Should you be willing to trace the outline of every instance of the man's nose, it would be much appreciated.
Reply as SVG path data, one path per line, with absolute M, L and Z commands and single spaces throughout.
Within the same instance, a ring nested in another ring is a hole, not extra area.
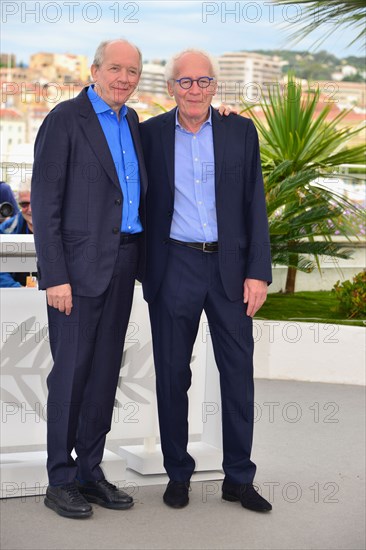
M 127 69 L 124 68 L 120 70 L 118 79 L 123 82 L 127 82 L 128 80 L 128 73 Z
M 200 94 L 202 94 L 202 87 L 201 89 L 197 82 L 198 81 L 193 81 L 190 90 L 191 93 Z

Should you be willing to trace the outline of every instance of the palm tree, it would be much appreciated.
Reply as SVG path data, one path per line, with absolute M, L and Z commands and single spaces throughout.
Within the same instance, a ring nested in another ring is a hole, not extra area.
M 303 16 L 297 25 L 298 29 L 289 36 L 296 42 L 307 36 L 323 24 L 331 24 L 329 30 L 324 34 L 322 38 L 316 41 L 314 45 L 319 45 L 335 31 L 345 27 L 352 27 L 355 31 L 354 39 L 348 44 L 351 45 L 358 41 L 362 41 L 365 46 L 366 30 L 366 0 L 327 1 L 297 0 L 296 4 L 299 4 L 305 10 Z M 293 0 L 274 0 L 274 3 L 280 5 L 288 5 L 293 4 Z M 295 24 L 291 23 L 292 27 Z
M 327 188 L 322 182 L 322 177 L 328 177 L 342 164 L 364 164 L 365 146 L 361 145 L 347 148 L 348 141 L 362 129 L 337 128 L 348 112 L 343 110 L 329 122 L 326 118 L 333 106 L 328 104 L 314 117 L 320 94 L 319 90 L 304 96 L 301 86 L 296 81 L 294 76 L 289 75 L 285 94 L 278 85 L 269 94 L 269 99 L 262 105 L 264 120 L 257 113 L 253 104 L 245 106 L 243 112 L 250 112 L 258 130 L 261 143 L 261 153 L 271 237 L 271 250 L 274 264 L 284 265 L 288 266 L 285 292 L 294 292 L 297 270 L 310 271 L 319 264 L 318 255 L 327 255 L 333 257 L 348 258 L 351 252 L 345 245 L 333 240 L 334 232 L 347 236 L 356 234 L 343 214 L 345 210 L 355 215 L 359 215 L 359 210 L 344 197 Z

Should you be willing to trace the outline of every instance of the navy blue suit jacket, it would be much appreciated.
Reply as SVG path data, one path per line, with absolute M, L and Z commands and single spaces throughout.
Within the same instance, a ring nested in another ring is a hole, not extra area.
M 123 197 L 112 157 L 104 133 L 89 99 L 86 87 L 76 98 L 63 102 L 54 108 L 45 119 L 36 137 L 31 196 L 34 231 L 38 265 L 39 288 L 43 289 L 60 284 L 70 283 L 74 294 L 91 297 L 101 295 L 106 289 L 111 279 L 119 247 L 123 202 Z M 139 214 L 143 227 L 145 227 L 145 200 L 147 181 L 138 125 L 138 117 L 134 110 L 128 108 L 127 118 L 139 163 L 141 194 Z M 143 276 L 145 261 L 145 238 L 143 237 L 139 269 L 139 279 Z
M 220 275 L 227 297 L 232 301 L 241 299 L 243 295 L 243 283 L 245 278 L 259 279 L 271 283 L 271 269 L 270 242 L 260 161 L 258 137 L 254 124 L 250 119 L 232 115 L 222 118 L 216 110 L 212 110 L 213 137 L 215 162 L 215 187 L 218 230 Z M 152 302 L 160 286 L 165 272 L 169 250 L 168 244 L 174 204 L 175 112 L 176 108 L 169 112 L 152 118 L 139 125 L 149 183 L 147 198 L 147 224 L 148 228 L 146 276 L 143 282 L 145 300 Z

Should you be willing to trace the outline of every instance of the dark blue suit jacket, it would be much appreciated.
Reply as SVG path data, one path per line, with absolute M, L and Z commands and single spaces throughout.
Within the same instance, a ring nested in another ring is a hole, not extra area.
M 31 197 L 35 240 L 38 264 L 39 288 L 43 289 L 70 282 L 73 293 L 84 296 L 98 296 L 105 291 L 111 279 L 119 247 L 123 197 L 112 157 L 103 131 L 85 89 L 74 99 L 65 101 L 54 108 L 45 119 L 36 137 Z M 145 227 L 145 198 L 147 186 L 146 173 L 138 128 L 138 117 L 134 110 L 128 108 L 127 118 L 138 159 L 141 185 L 140 216 L 143 227 Z M 139 279 L 143 276 L 145 261 L 145 237 L 143 239 L 139 269 Z
M 238 116 L 221 117 L 216 110 L 212 110 L 213 135 L 215 163 L 215 183 L 218 230 L 220 275 L 227 297 L 232 301 L 241 299 L 243 295 L 243 283 L 245 278 L 259 279 L 271 283 L 271 267 L 270 244 L 263 183 L 261 170 L 257 132 L 252 120 Z M 168 244 L 174 204 L 175 112 L 176 108 L 169 112 L 150 119 L 140 125 L 141 136 L 149 182 L 147 197 L 147 224 L 148 228 L 146 276 L 143 282 L 145 299 L 150 303 L 154 299 L 164 276 L 169 250 Z

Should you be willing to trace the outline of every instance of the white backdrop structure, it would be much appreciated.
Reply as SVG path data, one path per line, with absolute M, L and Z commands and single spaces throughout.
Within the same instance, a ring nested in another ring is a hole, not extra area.
M 52 365 L 52 360 L 49 349 L 45 293 L 30 289 L 0 289 L 1 306 L 1 496 L 5 497 L 44 492 L 47 482 L 45 464 L 46 452 L 33 449 L 44 448 L 46 439 L 47 391 L 46 379 Z M 132 470 L 140 475 L 139 484 L 149 483 L 152 476 L 164 473 L 159 441 L 159 434 L 155 393 L 155 379 L 148 311 L 142 296 L 142 287 L 136 284 L 134 302 L 125 344 L 111 430 L 107 441 L 118 441 L 118 452 L 106 452 L 104 466 L 107 476 L 112 480 L 119 483 L 130 479 Z M 253 331 L 255 342 L 255 377 L 260 378 L 288 379 L 336 383 L 365 384 L 365 329 L 358 327 L 312 323 L 301 323 L 294 319 L 287 322 L 255 320 Z M 207 321 L 203 314 L 191 362 L 193 378 L 189 398 L 190 451 L 196 460 L 198 472 L 205 472 L 217 479 L 221 468 L 221 425 L 219 381 L 212 350 Z M 35 271 L 34 245 L 31 236 L 2 236 L 1 271 Z

